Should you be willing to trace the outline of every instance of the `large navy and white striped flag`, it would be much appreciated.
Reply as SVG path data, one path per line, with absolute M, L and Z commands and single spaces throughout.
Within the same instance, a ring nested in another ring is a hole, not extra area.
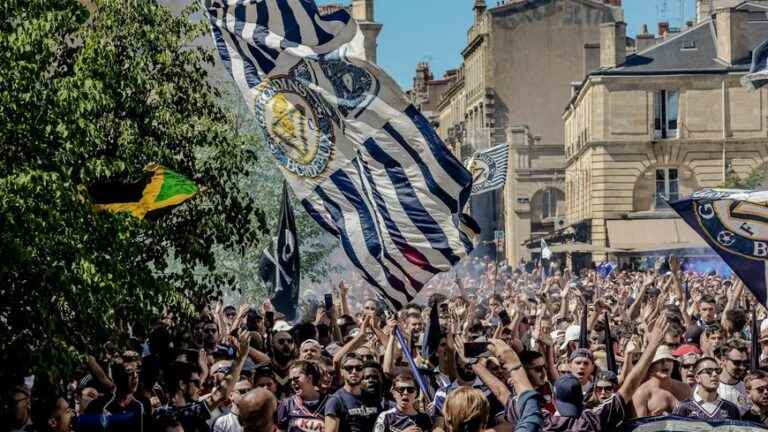
M 741 279 L 763 306 L 767 304 L 768 256 L 768 191 L 752 191 L 708 189 L 694 193 L 689 197 L 670 203 L 671 207 L 685 220 L 728 265 Z
M 449 151 L 423 116 L 410 104 L 395 82 L 365 56 L 364 37 L 357 24 L 343 8 L 322 16 L 313 0 L 205 0 L 215 42 L 220 55 L 255 115 L 264 143 L 268 146 L 293 190 L 311 216 L 326 230 L 338 237 L 347 255 L 369 284 L 374 285 L 392 306 L 398 307 L 410 301 L 434 274 L 448 270 L 471 250 L 471 241 L 459 228 L 459 216 L 471 192 L 471 175 Z
M 472 195 L 480 194 L 486 192 L 498 189 L 504 186 L 507 177 L 508 157 L 508 144 L 503 144 L 477 153 L 469 160 L 467 168 L 472 173 L 473 180 Z
M 752 54 L 752 60 L 749 72 L 741 79 L 742 85 L 748 89 L 754 91 L 764 86 L 768 83 L 768 39 L 756 47 Z

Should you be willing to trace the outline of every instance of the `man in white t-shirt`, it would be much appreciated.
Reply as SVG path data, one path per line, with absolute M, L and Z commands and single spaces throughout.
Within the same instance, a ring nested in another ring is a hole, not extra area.
M 720 375 L 720 383 L 718 389 L 718 394 L 721 398 L 730 402 L 736 405 L 742 415 L 750 410 L 751 404 L 748 394 L 743 381 L 749 366 L 749 358 L 747 345 L 736 339 L 731 339 L 719 350 L 720 362 L 722 372 Z

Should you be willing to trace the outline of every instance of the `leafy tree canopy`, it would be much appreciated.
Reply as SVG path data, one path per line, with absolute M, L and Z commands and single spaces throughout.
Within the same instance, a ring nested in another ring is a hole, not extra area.
M 165 312 L 187 317 L 201 304 L 238 285 L 232 273 L 215 271 L 217 250 L 239 253 L 260 242 L 266 221 L 261 205 L 240 186 L 256 162 L 254 153 L 245 151 L 244 140 L 253 139 L 236 133 L 233 116 L 218 103 L 219 93 L 208 84 L 206 69 L 213 61 L 212 53 L 190 42 L 207 31 L 204 23 L 190 21 L 188 11 L 176 17 L 155 2 L 139 0 L 97 0 L 91 13 L 76 0 L 4 0 L 0 6 L 0 185 L 0 306 L 0 360 L 4 373 L 60 375 L 72 369 L 88 353 L 97 350 L 132 322 L 149 324 Z M 207 190 L 154 223 L 93 210 L 88 201 L 87 186 L 100 182 L 132 178 L 150 161 L 165 165 L 203 185 Z

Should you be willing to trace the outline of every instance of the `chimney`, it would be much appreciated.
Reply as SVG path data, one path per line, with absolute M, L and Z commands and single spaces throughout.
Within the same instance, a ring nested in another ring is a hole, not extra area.
M 646 49 L 656 44 L 656 40 L 655 35 L 648 32 L 648 27 L 646 24 L 642 24 L 641 33 L 636 35 L 636 48 L 638 52 Z
M 374 0 L 353 0 L 352 5 L 352 16 L 356 21 L 361 22 L 374 22 Z
M 666 38 L 669 31 L 670 26 L 669 22 L 663 21 L 665 22 L 658 22 L 658 31 L 659 37 L 664 38 Z
M 600 67 L 610 68 L 618 66 L 624 63 L 626 58 L 626 24 L 623 22 L 615 22 L 611 23 L 603 23 L 600 27 Z
M 715 11 L 716 39 L 716 45 L 718 58 L 730 64 L 749 56 L 750 48 L 746 35 L 747 31 L 748 11 L 731 8 L 720 8 Z
M 584 70 L 582 75 L 585 76 L 594 70 L 599 69 L 601 62 L 601 48 L 600 44 L 592 44 L 588 43 L 584 45 Z

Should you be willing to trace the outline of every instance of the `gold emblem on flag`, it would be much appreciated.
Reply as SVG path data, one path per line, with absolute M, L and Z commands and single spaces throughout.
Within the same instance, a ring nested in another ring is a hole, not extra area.
M 304 84 L 290 77 L 277 77 L 259 85 L 255 102 L 256 119 L 260 126 L 270 150 L 277 161 L 284 169 L 298 176 L 312 178 L 321 175 L 329 165 L 333 152 L 335 138 L 333 124 L 338 117 L 332 107 Z

